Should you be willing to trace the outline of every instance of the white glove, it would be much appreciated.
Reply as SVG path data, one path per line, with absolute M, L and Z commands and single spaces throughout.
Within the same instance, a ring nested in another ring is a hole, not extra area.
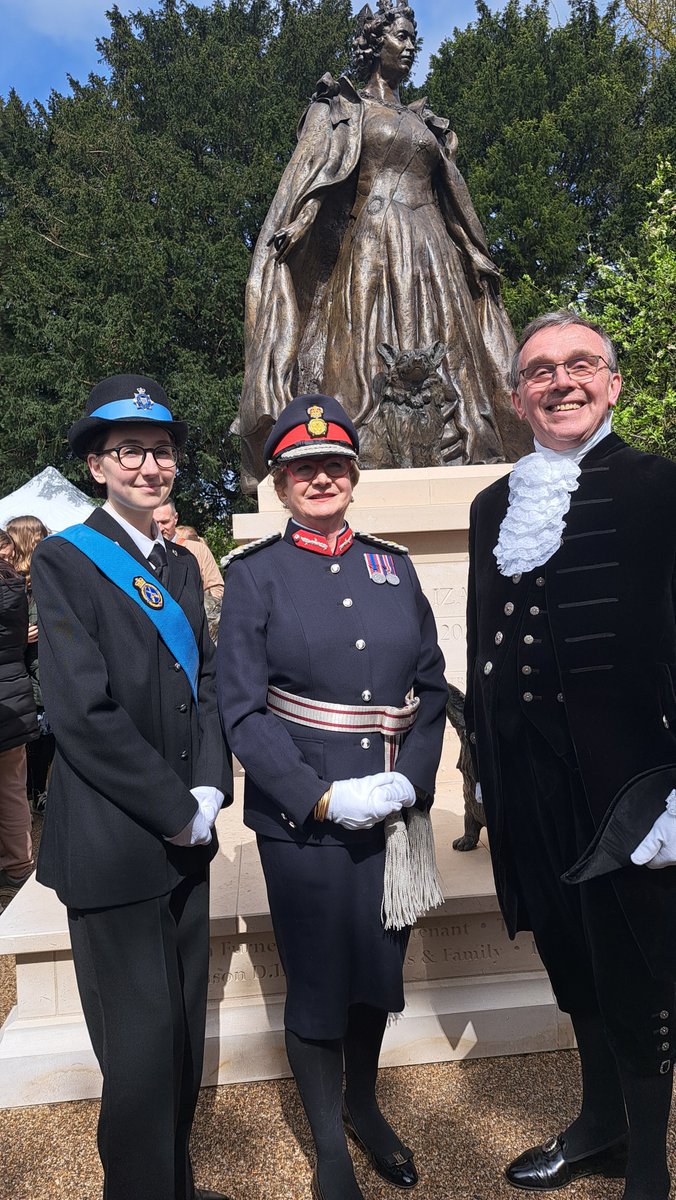
M 205 845 L 211 843 L 211 825 L 198 803 L 198 808 L 190 822 L 177 835 L 164 839 L 171 844 L 188 847 L 198 845 Z
M 414 806 L 417 799 L 414 787 L 407 777 L 399 772 L 393 771 L 392 775 L 397 787 L 404 791 L 404 798 L 401 806 L 407 808 Z M 393 785 L 385 785 L 390 787 Z
M 213 825 L 224 801 L 224 794 L 218 789 L 211 786 L 202 785 L 191 788 L 191 792 L 197 801 L 204 815 L 209 823 L 210 827 Z
M 477 780 L 475 787 L 475 800 L 479 803 L 483 803 L 482 796 L 482 792 L 481 785 Z
M 631 861 L 636 865 L 644 865 L 651 869 L 659 869 L 670 866 L 676 865 L 676 790 L 671 790 L 666 802 L 666 811 L 659 816 L 650 831 L 631 855 Z
M 415 795 L 412 786 L 406 778 L 397 772 L 383 772 L 364 777 L 335 781 L 332 786 L 327 817 L 346 828 L 354 830 L 370 828 L 394 812 L 399 812 L 404 802 L 415 803 Z M 413 792 L 413 802 L 408 798 Z

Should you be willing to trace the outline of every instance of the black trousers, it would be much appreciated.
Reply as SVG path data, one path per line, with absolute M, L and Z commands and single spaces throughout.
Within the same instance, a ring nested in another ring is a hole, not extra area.
M 518 737 L 501 743 L 505 830 L 504 852 L 508 857 L 510 879 L 519 896 L 520 928 L 531 928 L 560 1008 L 568 1013 L 600 1013 L 606 1035 L 618 1061 L 637 1074 L 649 1075 L 669 1070 L 673 1054 L 674 1010 L 674 983 L 652 976 L 616 896 L 611 873 L 578 885 L 565 884 L 561 878 L 590 842 L 595 830 L 575 760 L 557 755 L 546 740 L 528 721 L 522 720 Z
M 97 1143 L 105 1174 L 104 1200 L 193 1200 L 194 1191 L 188 1146 L 202 1072 L 208 971 L 208 881 L 206 873 L 185 878 L 170 894 L 126 906 L 93 910 L 67 910 L 78 986 L 88 1030 L 104 1078 Z

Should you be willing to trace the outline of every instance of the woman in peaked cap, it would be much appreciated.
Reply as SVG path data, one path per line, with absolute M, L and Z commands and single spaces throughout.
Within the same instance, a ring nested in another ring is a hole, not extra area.
M 86 1022 L 103 1077 L 99 1138 L 106 1200 L 213 1200 L 221 1194 L 194 1188 L 188 1145 L 200 1081 L 204 1042 L 208 957 L 208 865 L 218 846 L 211 828 L 229 786 L 226 758 L 217 714 L 212 645 L 208 635 L 196 560 L 184 548 L 166 545 L 153 520 L 153 510 L 167 499 L 174 483 L 179 448 L 186 442 L 187 425 L 174 419 L 164 389 L 146 376 L 118 375 L 100 382 L 89 395 L 84 416 L 71 427 L 68 440 L 108 498 L 86 521 L 41 542 L 32 556 L 31 575 L 39 611 L 41 684 L 57 745 L 38 867 L 38 880 L 55 890 L 67 909 L 76 975 Z
M 293 399 L 274 426 L 264 449 L 276 491 L 291 516 L 284 534 L 233 552 L 225 573 L 224 612 L 218 650 L 219 703 L 226 736 L 245 770 L 245 823 L 256 831 L 276 938 L 287 982 L 285 1020 L 287 1052 L 318 1151 L 311 1189 L 316 1200 L 357 1200 L 361 1197 L 346 1144 L 345 1129 L 356 1138 L 378 1174 L 394 1185 L 409 1189 L 418 1181 L 412 1153 L 381 1115 L 376 1098 L 378 1060 L 388 1012 L 404 1008 L 402 969 L 410 925 L 419 914 L 397 862 L 407 860 L 413 830 L 429 838 L 428 817 L 442 742 L 447 692 L 433 616 L 404 548 L 353 532 L 345 518 L 359 474 L 357 430 L 333 397 L 310 395 Z M 425 908 L 441 899 L 430 862 L 421 883 Z

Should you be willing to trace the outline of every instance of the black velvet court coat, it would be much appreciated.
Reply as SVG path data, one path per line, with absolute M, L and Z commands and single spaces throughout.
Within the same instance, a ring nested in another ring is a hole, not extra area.
M 184 547 L 170 545 L 168 590 L 186 614 L 199 646 L 199 711 L 194 703 L 188 679 L 138 605 L 107 579 L 80 550 L 56 534 L 36 547 L 30 571 L 39 611 L 42 688 L 57 744 L 37 873 L 39 881 L 55 889 L 65 905 L 82 909 L 128 904 L 168 893 L 187 875 L 201 871 L 218 849 L 215 834 L 209 846 L 186 848 L 171 845 L 163 839 L 178 834 L 195 814 L 192 786 L 211 785 L 229 794 L 231 777 L 217 711 L 213 646 L 207 630 L 197 561 Z M 122 528 L 106 511 L 95 510 L 85 523 L 120 544 L 152 578 L 148 562 Z
M 470 524 L 470 576 L 468 600 L 468 653 L 467 720 L 486 809 L 498 895 L 510 932 L 529 927 L 527 915 L 520 912 L 509 861 L 502 834 L 509 819 L 509 779 L 502 776 L 497 728 L 498 708 L 510 694 L 529 717 L 511 673 L 502 670 L 504 663 L 518 661 L 519 648 L 514 645 L 532 597 L 535 576 L 541 580 L 569 731 L 594 823 L 599 827 L 620 788 L 642 773 L 676 761 L 676 463 L 632 449 L 611 432 L 582 459 L 578 490 L 573 492 L 561 547 L 545 566 L 519 577 L 505 578 L 499 574 L 493 551 L 508 501 L 508 477 L 496 481 L 473 501 Z M 676 977 L 676 867 L 656 871 L 628 865 L 611 874 L 617 896 L 646 957 L 656 974 Z M 628 854 L 653 823 L 650 816 L 641 835 L 627 849 Z

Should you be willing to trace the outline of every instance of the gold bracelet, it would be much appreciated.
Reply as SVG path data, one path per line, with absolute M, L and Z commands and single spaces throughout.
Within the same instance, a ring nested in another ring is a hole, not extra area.
M 320 822 L 326 821 L 331 796 L 332 784 L 320 798 L 313 811 L 314 819 Z

